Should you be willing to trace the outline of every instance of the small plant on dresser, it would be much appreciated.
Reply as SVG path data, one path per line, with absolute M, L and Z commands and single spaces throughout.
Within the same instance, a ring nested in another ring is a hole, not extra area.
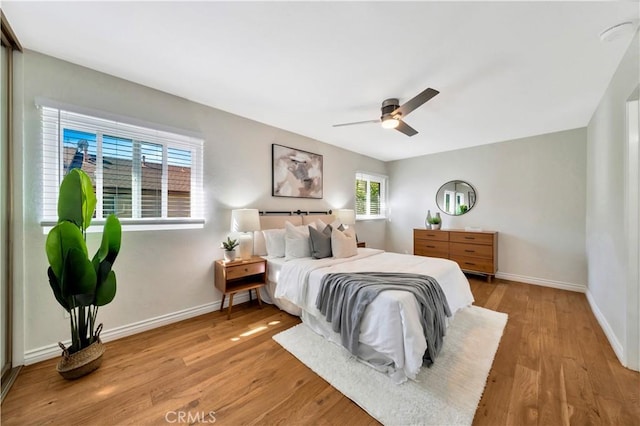
M 438 212 L 435 216 L 428 218 L 428 222 L 430 226 L 430 229 L 435 230 L 436 230 L 440 229 L 442 221 L 440 216 Z

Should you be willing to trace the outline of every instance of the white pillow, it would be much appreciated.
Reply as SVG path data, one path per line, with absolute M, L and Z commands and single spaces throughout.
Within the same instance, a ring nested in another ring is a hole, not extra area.
M 266 251 L 269 257 L 285 257 L 285 229 L 269 229 L 262 231 L 265 240 L 266 246 Z
M 253 231 L 253 251 L 254 255 L 259 256 L 264 256 L 268 254 L 267 248 L 266 247 L 266 243 L 264 235 L 262 231 Z
M 285 260 L 290 260 L 298 258 L 311 257 L 311 253 L 310 246 L 308 226 L 307 225 L 295 226 L 289 222 L 285 222 Z M 313 224 L 309 225 L 309 226 L 313 226 Z
M 340 231 L 334 228 L 332 231 L 331 238 L 332 250 L 334 258 L 345 258 L 357 255 L 357 245 L 355 233 L 352 227 L 344 231 Z

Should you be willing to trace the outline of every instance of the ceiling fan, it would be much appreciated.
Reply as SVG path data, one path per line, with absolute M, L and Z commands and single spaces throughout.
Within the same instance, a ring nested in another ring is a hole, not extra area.
M 380 119 L 346 123 L 332 125 L 336 127 L 370 123 L 381 123 L 382 128 L 395 129 L 403 133 L 408 136 L 412 136 L 419 133 L 401 119 L 428 101 L 440 92 L 432 88 L 428 88 L 423 91 L 402 105 L 399 104 L 399 100 L 395 98 L 386 99 L 382 103 Z

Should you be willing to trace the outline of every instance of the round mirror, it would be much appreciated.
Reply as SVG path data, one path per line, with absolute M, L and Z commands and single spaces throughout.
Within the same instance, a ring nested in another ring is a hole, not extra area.
M 454 180 L 443 184 L 438 191 L 436 197 L 436 203 L 440 210 L 447 214 L 456 216 L 464 214 L 473 208 L 476 202 L 476 191 L 470 184 L 464 181 Z

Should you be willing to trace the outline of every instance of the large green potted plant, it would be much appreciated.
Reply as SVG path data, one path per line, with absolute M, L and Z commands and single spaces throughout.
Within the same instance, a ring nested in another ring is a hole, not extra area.
M 100 246 L 93 257 L 89 259 L 86 241 L 86 232 L 91 222 L 97 201 L 89 175 L 78 169 L 73 169 L 64 178 L 61 184 L 58 201 L 58 224 L 49 232 L 46 242 L 46 252 L 49 263 L 48 274 L 50 286 L 58 303 L 69 313 L 71 329 L 71 345 L 67 348 L 60 342 L 63 353 L 57 367 L 58 372 L 67 379 L 74 379 L 89 373 L 99 367 L 104 349 L 99 337 L 103 324 L 96 326 L 96 319 L 98 308 L 111 302 L 116 295 L 116 277 L 112 267 L 120 249 L 121 241 L 121 225 L 116 215 L 110 215 L 105 223 Z

